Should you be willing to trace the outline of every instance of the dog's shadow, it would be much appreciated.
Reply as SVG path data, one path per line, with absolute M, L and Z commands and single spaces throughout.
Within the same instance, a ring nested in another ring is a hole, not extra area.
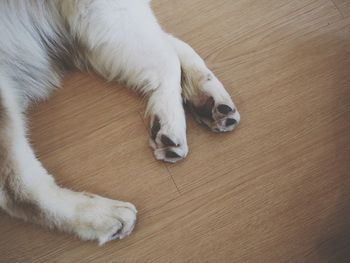
M 324 125 L 329 125 L 326 132 L 331 134 L 330 139 L 327 143 L 327 152 L 321 152 L 323 158 L 317 161 L 325 170 L 319 172 L 319 178 L 314 178 L 310 179 L 318 186 L 311 186 L 308 192 L 310 211 L 303 211 L 309 215 L 313 213 L 311 211 L 317 211 L 304 226 L 300 226 L 300 239 L 303 235 L 313 244 L 309 251 L 304 251 L 306 258 L 317 258 L 317 262 L 335 262 L 339 263 L 344 262 L 350 262 L 350 43 L 350 38 L 342 31 L 334 33 L 330 33 L 326 31 L 295 47 L 297 52 L 310 52 L 310 46 L 315 48 L 312 52 L 326 58 L 321 60 L 328 65 L 322 65 L 328 70 L 322 70 L 327 76 L 323 85 L 332 85 L 325 87 L 328 93 L 321 96 L 329 96 L 326 101 L 330 104 L 325 106 L 331 109 L 334 114 L 332 122 Z M 322 142 L 320 141 L 317 151 L 322 151 Z M 308 231 L 302 232 L 309 227 L 311 236 L 307 236 Z M 328 157 L 326 163 L 321 162 Z M 296 199 L 292 195 L 289 200 Z M 329 163 L 329 169 L 327 169 L 327 163 Z M 312 198 L 315 202 L 313 206 Z

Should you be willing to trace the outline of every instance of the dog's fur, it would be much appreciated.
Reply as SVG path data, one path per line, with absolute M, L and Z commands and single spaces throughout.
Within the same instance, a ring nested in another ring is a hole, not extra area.
M 172 162 L 182 159 L 187 155 L 186 128 L 183 102 L 185 102 L 198 121 L 202 122 L 214 131 L 221 132 L 232 130 L 239 123 L 240 117 L 227 91 L 190 46 L 162 31 L 151 11 L 148 0 L 0 0 L 0 207 L 13 216 L 54 228 L 73 233 L 85 240 L 96 240 L 101 244 L 114 239 L 120 239 L 130 234 L 136 221 L 136 209 L 132 204 L 108 199 L 93 194 L 73 192 L 59 187 L 37 159 L 27 139 L 24 114 L 30 102 L 46 98 L 60 83 L 65 70 L 75 66 L 81 70 L 92 69 L 108 80 L 119 80 L 149 98 L 147 111 L 151 124 L 151 134 L 150 143 L 157 159 Z

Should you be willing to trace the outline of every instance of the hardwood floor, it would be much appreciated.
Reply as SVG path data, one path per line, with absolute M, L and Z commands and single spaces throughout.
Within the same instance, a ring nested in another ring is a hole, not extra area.
M 241 125 L 231 134 L 213 134 L 196 123 L 188 115 L 188 137 L 190 153 L 186 160 L 174 165 L 155 161 L 149 148 L 147 126 L 143 118 L 144 102 L 131 92 L 115 83 L 106 83 L 98 77 L 74 72 L 67 77 L 63 89 L 56 92 L 49 101 L 36 105 L 30 113 L 31 138 L 41 160 L 60 185 L 80 191 L 84 190 L 135 203 L 139 210 L 139 220 L 134 234 L 127 239 L 100 247 L 91 242 L 82 242 L 71 236 L 46 230 L 0 214 L 0 262 L 279 262 L 349 262 L 350 258 L 350 0 L 216 0 L 154 0 L 153 5 L 158 18 L 166 30 L 188 42 L 205 58 L 209 66 L 223 82 L 234 98 L 242 117 Z

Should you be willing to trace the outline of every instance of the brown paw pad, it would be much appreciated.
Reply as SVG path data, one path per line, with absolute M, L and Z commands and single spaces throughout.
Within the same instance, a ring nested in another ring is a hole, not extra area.
M 197 106 L 191 105 L 193 109 L 200 117 L 208 119 L 212 119 L 212 111 L 215 104 L 215 102 L 213 98 L 212 97 L 208 98 L 204 104 L 196 107 Z

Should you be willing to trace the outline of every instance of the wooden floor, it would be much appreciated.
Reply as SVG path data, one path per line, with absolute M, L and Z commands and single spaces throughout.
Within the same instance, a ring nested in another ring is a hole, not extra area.
M 39 157 L 61 185 L 76 190 L 84 190 L 135 203 L 139 210 L 139 220 L 134 233 L 130 238 L 101 247 L 92 242 L 81 242 L 76 238 L 65 234 L 52 232 L 8 217 L 5 213 L 0 213 L 0 262 L 223 262 L 350 262 L 350 0 L 155 0 L 153 4 L 156 13 L 164 28 L 190 43 L 206 60 L 210 68 L 218 75 L 234 98 L 242 116 L 242 122 L 237 130 L 229 134 L 213 134 L 197 124 L 188 115 L 188 137 L 190 152 L 186 160 L 174 165 L 156 162 L 148 145 L 148 131 L 143 116 L 145 103 L 131 92 L 115 83 L 107 84 L 98 77 L 75 72 L 67 77 L 63 89 L 55 93 L 50 101 L 35 106 L 30 114 L 32 140 Z

